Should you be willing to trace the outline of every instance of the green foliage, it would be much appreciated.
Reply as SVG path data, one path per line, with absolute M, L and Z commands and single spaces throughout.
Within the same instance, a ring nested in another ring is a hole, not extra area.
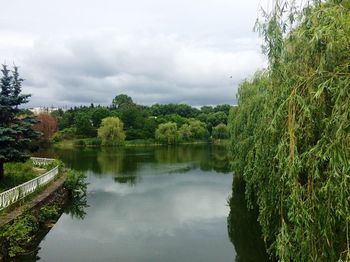
M 65 188 L 67 188 L 73 197 L 74 198 L 79 198 L 84 195 L 86 195 L 87 184 L 86 179 L 86 174 L 83 172 L 81 172 L 73 170 L 68 170 L 67 173 L 67 177 L 64 183 Z
M 112 104 L 114 107 L 119 108 L 132 104 L 133 104 L 132 98 L 130 96 L 123 94 L 119 94 L 121 95 L 118 95 L 113 99 Z
M 189 129 L 192 135 L 192 139 L 195 140 L 205 140 L 209 138 L 209 133 L 206 127 L 206 124 L 198 120 L 194 119 L 189 119 L 188 121 Z
M 85 143 L 87 144 L 85 145 L 92 146 L 100 146 L 102 143 L 101 139 L 97 138 L 90 138 L 92 139 L 87 139 Z
M 229 130 L 227 126 L 225 124 L 221 123 L 219 125 L 215 126 L 212 130 L 212 137 L 215 139 L 227 139 L 229 136 Z
M 193 134 L 189 125 L 187 124 L 183 124 L 178 131 L 179 135 L 179 139 L 182 141 L 186 141 L 184 142 L 191 141 L 193 138 Z
M 155 139 L 161 143 L 170 144 L 176 144 L 179 140 L 179 135 L 177 131 L 177 127 L 176 123 L 168 122 L 169 123 L 160 124 L 157 129 L 155 133 Z
M 11 225 L 7 226 L 2 230 L 0 234 L 2 239 L 6 241 L 8 247 L 9 257 L 13 257 L 25 251 L 26 245 L 27 247 L 35 236 L 36 231 L 38 230 L 39 226 L 37 219 L 31 214 L 26 214 L 22 216 L 14 220 L 14 221 Z
M 318 1 L 299 12 L 291 5 L 286 5 L 286 1 L 278 1 L 272 13 L 265 15 L 266 21 L 259 26 L 265 41 L 265 51 L 269 59 L 269 67 L 267 71 L 256 75 L 252 81 L 246 81 L 241 85 L 238 95 L 239 107 L 230 110 L 230 129 L 232 140 L 233 165 L 236 175 L 242 175 L 246 183 L 246 195 L 251 205 L 257 203 L 259 210 L 259 219 L 265 240 L 270 244 L 270 252 L 283 261 L 346 261 L 350 259 L 349 233 L 350 201 L 350 164 L 350 128 L 349 56 L 350 44 L 350 10 L 347 1 Z M 297 25 L 289 24 L 295 20 L 299 21 Z
M 98 107 L 94 109 L 91 115 L 91 120 L 95 128 L 99 128 L 101 124 L 102 120 L 103 119 L 111 115 L 111 111 L 106 108 L 102 107 Z
M 24 161 L 29 158 L 28 149 L 29 149 L 31 140 L 38 137 L 39 133 L 33 130 L 31 126 L 37 122 L 33 116 L 25 115 L 23 110 L 19 109 L 22 104 L 27 103 L 30 96 L 21 94 L 21 88 L 23 80 L 19 76 L 17 67 L 14 67 L 13 71 L 8 70 L 7 65 L 2 65 L 2 76 L 0 79 L 0 155 L 0 181 L 3 177 L 4 173 L 3 164 L 7 162 L 19 162 Z
M 89 116 L 87 113 L 79 112 L 75 117 L 75 124 L 77 136 L 78 135 L 85 137 L 92 137 L 96 135 L 96 130 L 93 126 Z
M 57 132 L 56 132 L 52 138 L 52 141 L 55 142 L 59 142 L 63 140 L 69 140 L 75 138 L 76 136 L 77 131 L 76 128 L 72 127 L 70 128 L 64 128 L 64 129 Z
M 28 160 L 24 163 L 5 163 L 4 166 L 4 179 L 1 184 L 0 188 L 1 192 L 11 188 L 30 180 L 34 178 L 39 175 L 39 173 L 34 171 L 33 169 L 32 160 Z
M 60 160 L 56 159 L 50 162 L 46 165 L 42 166 L 43 167 L 48 171 L 53 169 L 54 168 L 58 166 L 60 168 L 64 168 L 64 163 Z
M 86 146 L 85 140 L 81 139 L 77 140 L 76 139 L 73 143 L 74 146 Z
M 102 140 L 102 144 L 105 145 L 115 146 L 123 144 L 125 139 L 125 134 L 123 128 L 123 123 L 119 118 L 115 117 L 108 117 L 104 119 L 103 118 L 101 126 L 98 130 L 98 137 Z
M 40 223 L 44 223 L 50 220 L 57 219 L 60 214 L 60 209 L 58 206 L 54 205 L 50 206 L 46 206 L 40 209 L 39 216 L 38 218 Z

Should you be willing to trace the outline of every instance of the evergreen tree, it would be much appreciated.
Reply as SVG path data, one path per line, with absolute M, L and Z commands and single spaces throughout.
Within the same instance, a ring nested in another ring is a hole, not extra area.
M 28 150 L 31 139 L 38 137 L 38 133 L 31 128 L 36 122 L 35 118 L 24 114 L 22 109 L 17 108 L 22 104 L 27 103 L 30 95 L 21 94 L 21 87 L 23 79 L 19 77 L 18 68 L 15 66 L 13 71 L 8 70 L 7 66 L 3 65 L 1 70 L 2 74 L 0 81 L 0 86 L 1 90 L 0 95 L 0 180 L 2 180 L 4 175 L 4 163 L 9 162 L 15 162 L 24 161 L 29 158 Z

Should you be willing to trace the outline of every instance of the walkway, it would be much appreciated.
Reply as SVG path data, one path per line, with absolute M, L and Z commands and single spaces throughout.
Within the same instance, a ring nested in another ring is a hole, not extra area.
M 64 182 L 66 177 L 65 175 L 61 175 L 58 179 L 50 183 L 42 192 L 35 196 L 35 197 L 24 204 L 16 208 L 8 213 L 4 214 L 0 217 L 0 228 L 5 225 L 9 223 L 22 214 L 26 211 L 31 209 L 41 203 L 48 198 L 48 197 L 62 186 Z

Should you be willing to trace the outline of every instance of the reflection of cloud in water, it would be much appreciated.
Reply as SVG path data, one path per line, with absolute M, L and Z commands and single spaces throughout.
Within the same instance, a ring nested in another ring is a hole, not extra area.
M 224 179 L 220 179 L 216 176 L 208 175 L 203 175 L 199 176 L 195 175 L 177 176 L 167 175 L 169 176 L 151 176 L 143 177 L 143 182 L 134 187 L 123 184 L 114 183 L 108 178 L 95 180 L 89 188 L 90 192 L 88 202 L 90 206 L 88 214 L 81 227 L 85 228 L 84 238 L 94 239 L 97 241 L 108 241 L 117 238 L 135 235 L 174 235 L 177 229 L 184 227 L 189 227 L 197 222 L 210 222 L 227 216 L 229 209 L 222 200 L 227 199 L 230 188 L 230 176 Z M 65 231 L 70 232 L 82 233 L 74 222 L 72 223 L 65 223 Z

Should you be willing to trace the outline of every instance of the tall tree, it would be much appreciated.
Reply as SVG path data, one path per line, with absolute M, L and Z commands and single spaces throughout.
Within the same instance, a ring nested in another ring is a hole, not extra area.
M 125 94 L 121 94 L 119 95 L 118 95 L 113 99 L 112 104 L 113 107 L 119 108 L 126 105 L 133 104 L 133 101 L 131 97 Z
M 28 102 L 31 95 L 21 94 L 21 88 L 23 79 L 19 77 L 18 68 L 15 66 L 12 72 L 8 69 L 6 65 L 3 65 L 1 70 L 2 76 L 0 80 L 0 86 L 1 90 L 0 95 L 0 180 L 2 180 L 4 175 L 4 163 L 9 162 L 15 162 L 24 161 L 30 157 L 28 153 L 29 145 L 31 139 L 38 137 L 39 133 L 35 131 L 30 127 L 37 122 L 34 117 L 23 114 L 23 110 L 19 109 L 20 105 Z
M 42 113 L 37 116 L 38 122 L 38 123 L 33 126 L 33 129 L 42 133 L 40 140 L 47 143 L 57 130 L 57 123 L 55 119 L 50 114 L 44 113 Z
M 125 138 L 125 134 L 123 128 L 124 126 L 122 121 L 117 117 L 107 117 L 102 120 L 101 126 L 98 130 L 98 137 L 101 138 L 103 145 L 122 145 L 124 142 Z

